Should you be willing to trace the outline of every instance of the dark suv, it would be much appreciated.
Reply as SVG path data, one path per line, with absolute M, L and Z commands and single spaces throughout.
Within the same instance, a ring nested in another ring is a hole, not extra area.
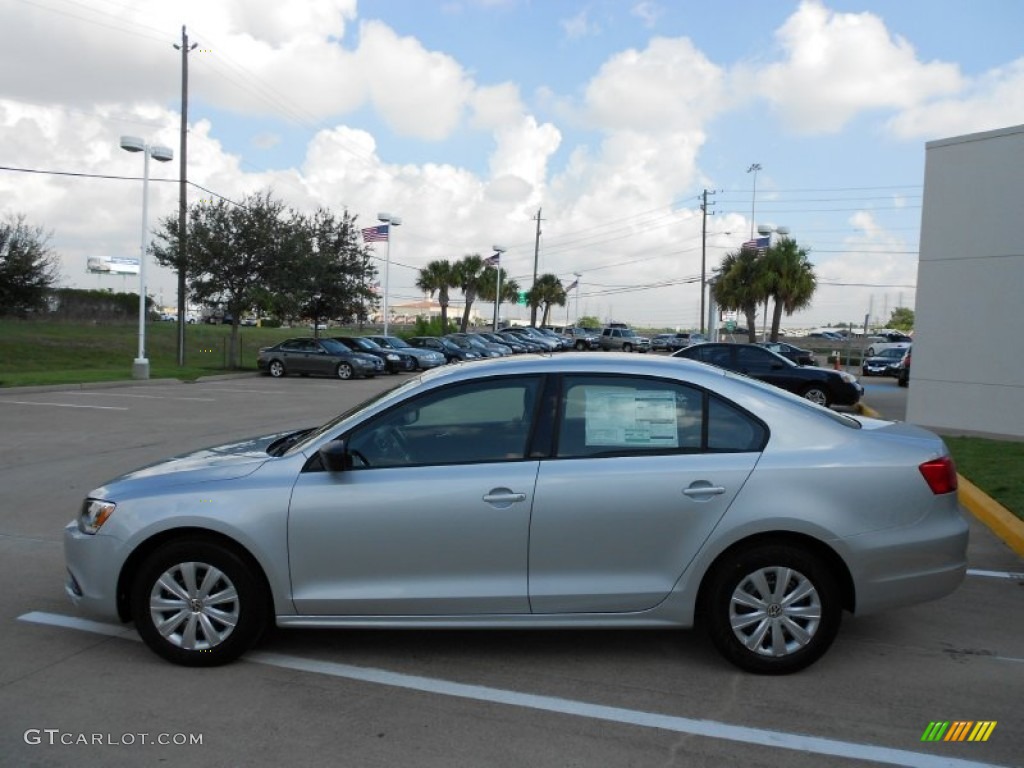
M 811 366 L 801 366 L 770 350 L 755 344 L 703 343 L 687 347 L 674 353 L 672 357 L 682 357 L 706 363 L 761 380 L 787 390 L 824 406 L 840 405 L 849 406 L 854 405 L 860 400 L 864 390 L 855 377 L 849 373 Z

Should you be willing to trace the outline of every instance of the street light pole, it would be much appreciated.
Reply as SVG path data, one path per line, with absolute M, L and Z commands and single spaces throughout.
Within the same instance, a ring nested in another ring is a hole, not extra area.
M 758 163 L 753 163 L 747 170 L 748 173 L 753 173 L 752 210 L 751 215 L 750 238 L 753 239 L 755 224 L 756 189 L 756 184 L 757 174 L 763 167 Z
M 495 303 L 492 331 L 497 333 L 499 322 L 500 305 L 501 293 L 502 271 L 500 258 L 501 254 L 505 252 L 507 248 L 497 245 L 493 245 L 492 248 L 495 252 L 493 258 L 497 269 Z
M 581 273 L 575 273 L 574 271 L 576 293 L 575 300 L 576 305 L 575 310 L 574 327 L 579 325 L 579 297 Z
M 173 151 L 165 146 L 149 145 L 136 137 L 123 135 L 120 140 L 121 149 L 131 152 L 144 152 L 143 196 L 139 274 L 139 311 L 138 354 L 133 363 L 132 375 L 134 379 L 148 379 L 150 375 L 150 365 L 145 352 L 146 308 L 146 258 L 148 247 L 148 202 L 149 160 L 151 156 L 161 162 L 170 162 L 173 158 Z
M 387 241 L 384 286 L 383 309 L 384 318 L 383 327 L 383 335 L 387 336 L 389 333 L 389 279 L 391 236 L 391 226 L 398 227 L 402 222 L 400 217 L 392 215 L 388 213 L 378 213 L 378 220 L 389 225 Z

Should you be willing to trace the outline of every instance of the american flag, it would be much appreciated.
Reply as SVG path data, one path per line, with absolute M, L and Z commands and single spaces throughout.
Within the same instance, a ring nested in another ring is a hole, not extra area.
M 500 264 L 500 253 L 494 253 L 490 258 L 484 259 L 483 264 L 486 266 L 496 266 Z
M 770 244 L 770 237 L 762 237 L 746 241 L 742 244 L 741 248 L 745 250 L 747 249 L 764 250 L 768 248 Z
M 361 230 L 364 242 L 371 242 L 388 241 L 389 229 L 389 225 L 382 224 L 372 227 L 365 228 Z
M 565 291 L 568 292 L 576 288 L 578 284 L 578 280 L 575 280 L 574 282 L 565 288 Z

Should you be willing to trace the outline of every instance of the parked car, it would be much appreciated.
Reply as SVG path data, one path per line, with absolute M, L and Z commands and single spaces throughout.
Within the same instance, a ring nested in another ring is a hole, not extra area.
M 578 351 L 596 350 L 600 348 L 600 333 L 588 328 L 573 326 L 568 326 L 555 330 L 572 341 L 572 347 Z
M 502 357 L 504 354 L 495 348 L 478 341 L 456 333 L 454 334 L 446 334 L 443 338 L 447 341 L 457 346 L 466 351 L 475 353 L 477 357 L 482 359 Z
M 106 621 L 132 621 L 149 649 L 176 664 L 209 667 L 244 655 L 270 626 L 312 628 L 655 628 L 705 626 L 723 657 L 746 671 L 781 675 L 807 667 L 826 652 L 838 632 L 844 610 L 863 615 L 943 597 L 965 578 L 968 526 L 958 507 L 956 469 L 941 438 L 915 425 L 854 417 L 822 409 L 773 387 L 683 359 L 618 354 L 514 357 L 428 371 L 317 428 L 240 441 L 173 459 L 115 479 L 91 491 L 64 532 L 67 594 L 84 614 Z M 885 625 L 873 624 L 860 631 L 882 634 Z
M 905 350 L 911 346 L 911 341 L 908 336 L 905 340 L 889 341 L 885 339 L 890 337 L 871 337 L 864 354 L 869 357 L 875 356 L 886 350 L 890 349 Z
M 691 346 L 673 353 L 673 357 L 682 357 L 710 364 L 752 377 L 789 391 L 823 406 L 841 405 L 846 406 L 855 405 L 863 395 L 863 388 L 854 376 L 845 372 L 811 366 L 801 366 L 778 354 L 755 344 L 705 343 Z
M 687 332 L 678 332 L 671 335 L 669 342 L 670 351 L 673 351 L 684 348 L 693 344 L 702 343 L 708 341 L 704 334 Z
M 490 341 L 506 346 L 511 350 L 513 354 L 521 354 L 531 351 L 524 342 L 510 335 L 504 335 L 494 332 L 480 332 L 480 335 Z
M 415 356 L 398 350 L 385 349 L 370 339 L 363 337 L 345 337 L 339 336 L 332 339 L 352 350 L 379 358 L 383 361 L 386 372 L 393 374 L 401 372 L 409 372 L 417 369 L 418 365 Z
M 383 348 L 411 355 L 415 358 L 417 370 L 426 370 L 446 363 L 447 359 L 442 353 L 438 351 L 414 347 L 399 337 L 379 335 L 366 337 Z
M 350 379 L 354 377 L 371 377 L 384 373 L 384 362 L 373 356 L 353 351 L 333 340 L 301 337 L 288 339 L 270 347 L 260 348 L 257 362 L 258 370 L 278 379 L 289 374 L 334 376 L 341 379 Z
M 554 331 L 553 329 L 541 327 L 536 329 L 541 334 L 553 340 L 558 344 L 558 348 L 563 351 L 573 349 L 576 341 Z
M 845 341 L 845 337 L 841 333 L 830 331 L 816 331 L 808 334 L 808 338 L 822 339 L 835 342 L 841 342 Z
M 632 329 L 615 327 L 611 326 L 603 329 L 600 343 L 601 349 L 606 351 L 647 352 L 650 347 L 650 340 L 635 333 Z
M 539 347 L 544 351 L 553 352 L 561 350 L 561 345 L 555 340 L 541 333 L 535 328 L 528 326 L 513 326 L 503 330 L 502 334 L 511 334 L 517 337 L 533 343 L 534 347 Z
M 785 342 L 758 342 L 757 344 L 781 355 L 800 365 L 816 365 L 816 361 L 811 351 Z
M 662 333 L 650 337 L 650 351 L 673 351 L 677 348 L 671 343 L 674 339 L 675 334 L 671 333 Z
M 876 375 L 883 376 L 897 376 L 900 363 L 908 349 L 894 347 L 885 349 L 873 356 L 865 357 L 862 362 L 862 376 Z
M 476 360 L 482 359 L 477 353 L 466 350 L 447 339 L 426 336 L 408 338 L 409 343 L 413 346 L 439 352 L 444 355 L 448 363 Z
M 468 333 L 457 333 L 447 334 L 445 338 L 449 338 L 459 343 L 460 340 L 468 341 L 476 350 L 479 350 L 481 357 L 507 356 L 512 354 L 512 349 L 508 345 L 492 341 L 484 337 L 480 334 L 467 332 Z
M 911 358 L 912 352 L 910 347 L 905 352 L 903 357 L 900 362 L 897 374 L 897 382 L 900 387 L 908 387 L 910 378 Z
M 549 340 L 542 341 L 522 332 L 521 329 L 511 328 L 506 328 L 499 331 L 497 335 L 516 341 L 525 347 L 528 352 L 540 353 L 553 351 L 553 347 Z

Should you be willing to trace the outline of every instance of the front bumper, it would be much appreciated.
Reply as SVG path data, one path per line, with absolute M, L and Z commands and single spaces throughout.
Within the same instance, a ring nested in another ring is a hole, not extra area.
M 81 532 L 75 522 L 71 522 L 64 528 L 64 548 L 67 577 L 65 584 L 65 592 L 73 604 L 84 614 L 92 618 L 111 621 L 122 621 L 118 611 L 117 598 L 118 580 L 123 561 L 122 542 L 118 539 L 100 534 L 90 535 Z

